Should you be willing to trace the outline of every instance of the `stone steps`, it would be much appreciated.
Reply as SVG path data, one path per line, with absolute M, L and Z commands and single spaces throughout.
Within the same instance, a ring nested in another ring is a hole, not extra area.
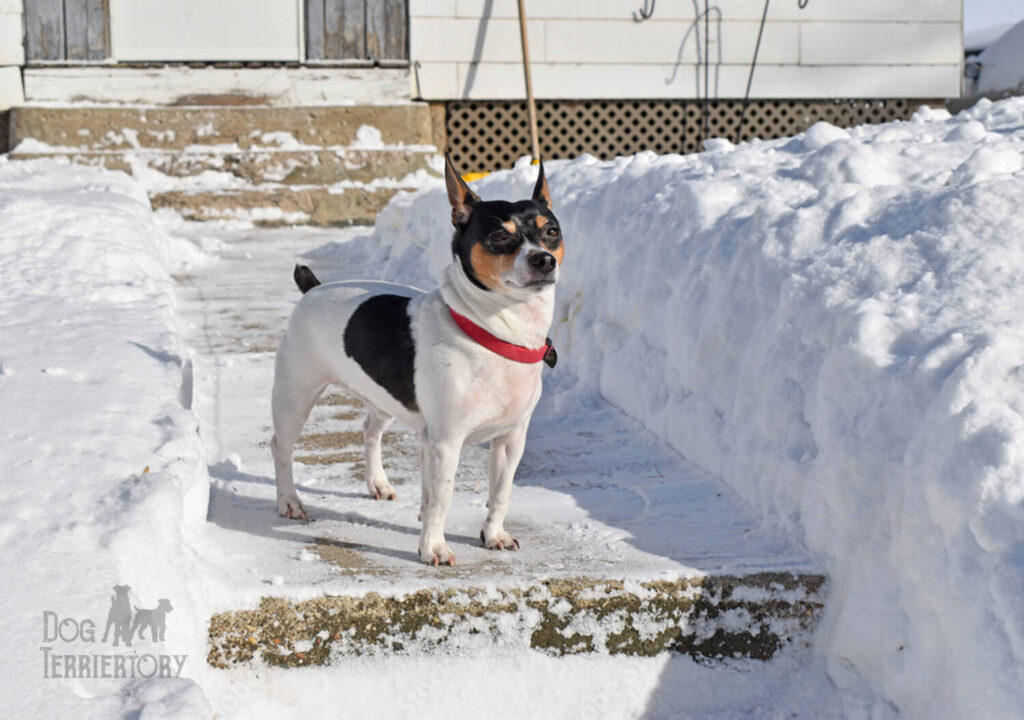
M 417 188 L 427 175 L 437 175 L 435 128 L 444 124 L 425 103 L 390 105 L 278 107 L 21 106 L 10 111 L 11 159 L 61 158 L 76 164 L 96 165 L 133 174 L 148 190 L 155 208 L 172 208 L 191 221 L 245 218 L 262 225 L 293 224 L 331 225 L 368 224 L 397 190 Z
M 183 151 L 195 146 L 215 147 L 234 146 L 236 150 L 247 150 L 260 144 L 272 144 L 275 133 L 290 134 L 297 144 L 319 147 L 349 146 L 356 142 L 359 128 L 366 125 L 376 128 L 384 145 L 433 145 L 434 139 L 430 106 L 422 103 L 389 105 L 281 107 L 259 106 L 205 106 L 189 107 L 69 105 L 64 107 L 27 105 L 11 109 L 9 122 L 12 147 L 29 138 L 58 150 L 95 151 L 166 150 Z
M 769 660 L 785 645 L 807 640 L 821 609 L 823 576 L 762 573 L 744 577 L 718 576 L 639 582 L 579 578 L 550 580 L 503 589 L 477 587 L 431 588 L 393 598 L 373 592 L 360 596 L 328 596 L 302 601 L 266 596 L 257 609 L 218 613 L 211 618 L 209 664 L 221 668 L 258 663 L 287 667 L 330 664 L 332 657 L 381 653 L 415 654 L 442 651 L 487 651 L 495 648 L 530 649 L 556 656 L 595 653 L 651 657 L 666 651 L 688 655 L 700 661 L 733 658 Z
M 150 197 L 153 208 L 170 208 L 188 220 L 199 221 L 248 219 L 258 226 L 268 227 L 295 225 L 339 226 L 374 224 L 377 214 L 400 188 L 379 188 L 355 187 L 338 190 L 322 186 L 298 187 L 254 186 L 250 189 L 236 189 L 201 191 L 175 190 L 153 193 Z
M 195 177 L 205 172 L 223 172 L 249 183 L 278 183 L 286 185 L 330 185 L 340 183 L 369 183 L 378 178 L 400 178 L 420 170 L 430 170 L 429 160 L 434 151 L 403 149 L 366 150 L 343 148 L 313 148 L 298 150 L 285 150 L 261 147 L 245 151 L 193 151 L 183 152 L 162 150 L 124 151 L 72 151 L 42 152 L 20 151 L 12 155 L 17 159 L 30 159 L 59 156 L 77 164 L 96 166 L 132 173 L 143 167 L 177 178 Z

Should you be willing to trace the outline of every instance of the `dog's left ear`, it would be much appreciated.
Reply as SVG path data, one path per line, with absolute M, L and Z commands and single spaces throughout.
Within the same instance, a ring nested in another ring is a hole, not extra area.
M 445 180 L 448 197 L 452 210 L 452 223 L 457 227 L 464 225 L 468 222 L 474 206 L 481 202 L 480 198 L 471 190 L 455 169 L 449 155 L 446 151 L 445 156 Z
M 552 208 L 550 192 L 544 171 L 543 162 L 539 160 L 538 164 L 539 170 L 538 178 L 533 191 L 532 200 L 539 202 L 545 205 L 548 209 Z

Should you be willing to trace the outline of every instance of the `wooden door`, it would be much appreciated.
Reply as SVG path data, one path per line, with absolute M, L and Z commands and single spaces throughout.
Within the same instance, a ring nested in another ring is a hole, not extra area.
M 106 60 L 110 55 L 109 10 L 107 0 L 25 0 L 26 56 L 29 63 L 70 61 L 93 62 Z
M 345 63 L 390 66 L 408 64 L 408 0 L 306 0 L 306 59 L 313 61 L 333 61 Z

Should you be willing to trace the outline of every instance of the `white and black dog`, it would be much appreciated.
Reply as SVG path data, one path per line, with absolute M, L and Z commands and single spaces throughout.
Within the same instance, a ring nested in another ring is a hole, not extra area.
M 555 351 L 546 337 L 553 318 L 555 287 L 565 249 L 542 166 L 531 199 L 514 202 L 481 200 L 461 178 L 446 155 L 446 184 L 455 230 L 452 242 L 453 259 L 438 289 L 429 293 L 389 283 L 347 282 L 320 283 L 309 269 L 298 265 L 294 277 L 304 295 L 293 312 L 277 354 L 272 400 L 274 435 L 272 440 L 279 514 L 304 520 L 308 515 L 295 490 L 292 471 L 292 449 L 317 398 L 330 383 L 340 384 L 362 399 L 367 411 L 364 427 L 367 487 L 372 497 L 394 499 L 395 494 L 386 477 L 381 458 L 381 434 L 396 418 L 420 433 L 422 483 L 420 557 L 426 563 L 455 565 L 455 557 L 445 540 L 444 527 L 462 446 L 490 441 L 490 480 L 487 516 L 480 536 L 487 549 L 518 549 L 518 542 L 503 529 L 514 474 L 522 456 L 529 421 L 541 394 L 541 361 L 554 365 Z

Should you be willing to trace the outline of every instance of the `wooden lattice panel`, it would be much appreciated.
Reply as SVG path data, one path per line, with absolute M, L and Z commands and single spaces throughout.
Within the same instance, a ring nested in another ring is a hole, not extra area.
M 661 153 L 690 153 L 702 149 L 703 102 L 691 100 L 628 100 L 556 101 L 538 101 L 538 121 L 542 157 L 547 158 L 571 158 L 587 152 L 603 159 L 649 150 Z M 446 127 L 449 148 L 456 166 L 464 172 L 489 171 L 511 166 L 518 157 L 531 153 L 526 104 L 522 101 L 455 101 L 447 104 Z M 908 118 L 925 100 L 888 99 L 882 100 L 752 100 L 746 111 L 741 139 L 773 139 L 801 132 L 820 119 L 843 127 Z M 735 138 L 742 107 L 741 100 L 714 100 L 709 103 L 709 137 Z

